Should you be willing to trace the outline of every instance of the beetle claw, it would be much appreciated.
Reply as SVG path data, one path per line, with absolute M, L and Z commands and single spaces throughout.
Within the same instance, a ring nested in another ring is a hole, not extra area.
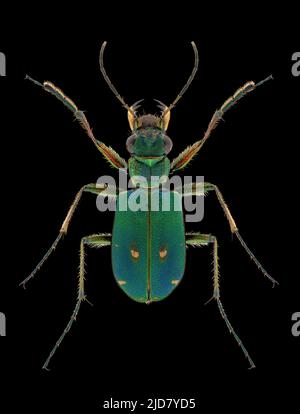
M 204 305 L 206 305 L 214 299 L 216 298 L 213 296 L 211 298 L 204 303 Z

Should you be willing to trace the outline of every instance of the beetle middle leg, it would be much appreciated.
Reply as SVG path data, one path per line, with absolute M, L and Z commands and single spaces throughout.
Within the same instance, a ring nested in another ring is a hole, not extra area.
M 86 236 L 81 239 L 80 248 L 80 260 L 78 282 L 78 290 L 77 301 L 74 309 L 70 319 L 66 327 L 53 348 L 43 366 L 44 369 L 48 369 L 48 365 L 56 350 L 63 340 L 65 336 L 70 329 L 78 314 L 80 307 L 82 301 L 87 300 L 84 288 L 84 284 L 85 278 L 84 279 L 85 267 L 85 246 L 87 246 L 95 248 L 99 248 L 111 245 L 111 234 L 93 234 L 95 235 Z
M 210 191 L 214 191 L 216 195 L 220 205 L 224 212 L 226 218 L 229 224 L 231 232 L 236 236 L 242 246 L 245 250 L 248 255 L 254 262 L 263 275 L 269 279 L 273 284 L 273 286 L 278 283 L 274 278 L 270 276 L 249 248 L 243 239 L 240 234 L 237 226 L 227 205 L 221 192 L 217 186 L 213 184 L 209 183 L 192 183 L 185 186 L 184 185 L 181 191 L 183 196 L 187 196 L 196 195 L 200 196 L 205 194 Z
M 40 269 L 44 263 L 55 249 L 63 236 L 67 233 L 68 227 L 75 211 L 81 199 L 83 192 L 89 192 L 94 194 L 106 196 L 113 192 L 114 189 L 114 194 L 116 194 L 118 190 L 115 187 L 95 184 L 87 184 L 82 187 L 78 192 L 70 208 L 69 209 L 67 214 L 59 231 L 58 235 L 52 244 L 43 257 L 28 277 L 25 278 L 20 284 L 25 288 L 26 283 L 35 276 L 35 275 Z
M 248 352 L 244 345 L 232 326 L 226 314 L 222 303 L 220 297 L 219 269 L 218 248 L 217 238 L 212 235 L 197 233 L 186 233 L 186 244 L 190 245 L 195 247 L 206 246 L 211 243 L 213 244 L 213 283 L 214 289 L 212 298 L 208 301 L 212 300 L 216 300 L 218 305 L 219 312 L 224 320 L 229 331 L 230 331 L 241 348 L 245 356 L 248 360 L 250 364 L 250 368 L 255 368 L 255 365 Z
M 269 279 L 274 285 L 279 283 L 273 278 L 269 274 L 264 268 L 249 248 L 243 239 L 240 234 L 237 226 L 235 222 L 221 192 L 217 186 L 213 184 L 208 183 L 204 183 L 205 191 L 215 191 L 218 200 L 220 205 L 223 210 L 229 224 L 231 232 L 235 235 L 249 256 L 254 262 L 263 275 Z

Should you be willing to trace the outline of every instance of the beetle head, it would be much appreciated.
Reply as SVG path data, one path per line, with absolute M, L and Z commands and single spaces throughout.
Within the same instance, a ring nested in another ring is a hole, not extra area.
M 164 156 L 168 154 L 172 147 L 172 141 L 166 134 L 170 119 L 170 115 L 171 111 L 184 94 L 192 82 L 197 71 L 198 67 L 198 53 L 197 48 L 194 42 L 191 42 L 194 53 L 194 67 L 187 81 L 173 102 L 168 106 L 157 100 L 162 115 L 158 116 L 149 114 L 140 116 L 137 114 L 137 110 L 141 101 L 136 102 L 134 105 L 130 106 L 126 103 L 110 80 L 105 70 L 104 65 L 103 58 L 106 42 L 104 42 L 101 47 L 99 60 L 100 64 L 100 69 L 103 76 L 109 87 L 117 98 L 121 103 L 123 107 L 127 109 L 128 119 L 131 130 L 133 134 L 127 139 L 127 148 L 130 153 L 147 158 L 155 158 Z
M 171 150 L 173 145 L 171 139 L 166 135 L 166 131 L 170 118 L 170 112 L 167 107 L 167 106 L 158 101 L 161 112 L 161 116 L 158 116 L 150 114 L 138 116 L 137 110 L 141 101 L 139 101 L 130 107 L 131 111 L 128 111 L 128 119 L 130 127 L 133 133 L 127 140 L 126 145 L 128 151 L 136 156 L 153 157 L 160 157 L 168 154 Z

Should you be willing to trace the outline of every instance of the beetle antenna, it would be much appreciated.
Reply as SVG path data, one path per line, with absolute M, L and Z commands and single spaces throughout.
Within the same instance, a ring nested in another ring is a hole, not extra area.
M 134 117 L 134 112 L 132 108 L 127 104 L 118 92 L 108 76 L 104 67 L 104 63 L 103 59 L 105 47 L 106 47 L 107 43 L 105 40 L 101 46 L 99 58 L 100 68 L 102 74 L 107 84 L 116 97 L 121 103 L 124 108 L 126 108 Z
M 198 51 L 196 45 L 192 40 L 191 44 L 193 48 L 194 54 L 194 66 L 192 71 L 187 81 L 175 99 L 169 106 L 164 114 L 164 116 L 167 111 L 170 111 L 175 107 L 179 100 L 180 100 L 191 84 L 193 80 L 198 69 L 199 58 Z

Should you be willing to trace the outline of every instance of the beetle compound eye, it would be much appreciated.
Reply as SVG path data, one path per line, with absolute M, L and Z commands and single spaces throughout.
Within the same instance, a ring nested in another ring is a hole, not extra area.
M 165 135 L 164 138 L 164 150 L 165 154 L 168 154 L 171 150 L 173 145 L 172 141 L 169 137 Z
M 126 143 L 126 147 L 128 151 L 128 152 L 132 154 L 134 151 L 134 147 L 133 149 L 136 139 L 136 135 L 132 135 L 127 139 Z

